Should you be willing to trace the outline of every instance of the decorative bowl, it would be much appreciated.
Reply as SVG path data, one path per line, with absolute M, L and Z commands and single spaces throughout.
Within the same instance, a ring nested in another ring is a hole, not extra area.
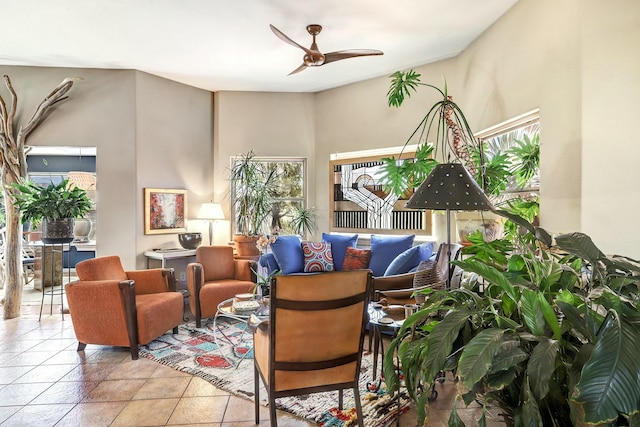
M 202 235 L 198 231 L 194 233 L 182 233 L 178 234 L 178 239 L 181 246 L 185 249 L 196 249 L 201 244 L 202 240 Z

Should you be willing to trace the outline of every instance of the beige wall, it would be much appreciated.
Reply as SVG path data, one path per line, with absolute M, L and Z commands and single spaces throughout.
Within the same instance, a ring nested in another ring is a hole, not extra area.
M 583 231 L 593 235 L 601 249 L 640 258 L 640 229 L 629 222 L 627 212 L 640 205 L 633 164 L 640 151 L 639 136 L 632 131 L 623 131 L 625 123 L 634 123 L 640 115 L 640 59 L 636 54 L 640 40 L 640 5 L 632 0 L 612 4 L 603 0 L 585 1 L 521 0 L 463 53 L 456 58 L 417 68 L 425 82 L 440 86 L 445 75 L 450 93 L 460 105 L 474 130 L 480 130 L 535 108 L 541 108 L 541 219 L 543 227 L 552 232 Z M 330 153 L 402 145 L 436 97 L 425 87 L 398 110 L 387 108 L 385 99 L 389 78 L 380 78 L 317 94 L 317 118 L 315 168 L 318 185 L 316 205 L 328 207 L 328 161 Z
M 329 157 L 332 153 L 403 145 L 437 95 L 424 87 L 398 110 L 385 105 L 389 78 L 380 78 L 314 94 L 225 92 L 211 93 L 135 71 L 98 70 L 3 66 L 0 71 L 10 75 L 19 97 L 20 113 L 30 115 L 42 98 L 66 76 L 84 76 L 69 93 L 71 99 L 59 104 L 28 142 L 34 145 L 96 146 L 98 154 L 98 255 L 120 254 L 127 268 L 143 266 L 142 251 L 159 246 L 177 246 L 177 235 L 144 236 L 142 218 L 142 191 L 145 186 L 189 189 L 189 216 L 194 218 L 202 201 L 220 201 L 229 215 L 227 170 L 230 157 L 254 149 L 257 155 L 309 157 L 309 183 L 310 205 L 319 208 L 321 231 L 329 229 Z M 542 170 L 542 226 L 553 232 L 586 231 L 603 250 L 640 258 L 640 229 L 629 219 L 640 203 L 635 174 L 640 147 L 638 134 L 627 128 L 640 117 L 640 61 L 636 55 L 640 42 L 640 5 L 634 0 L 621 0 L 613 4 L 600 0 L 521 0 L 459 57 L 418 68 L 425 82 L 441 85 L 442 75 L 475 130 L 480 130 L 539 106 L 541 113 Z
M 18 96 L 19 114 L 22 120 L 30 117 L 39 102 L 59 83 L 66 77 L 79 76 L 84 79 L 76 83 L 69 93 L 69 99 L 57 105 L 27 141 L 32 145 L 61 146 L 97 146 L 98 210 L 97 255 L 119 255 L 127 269 L 144 267 L 145 261 L 141 254 L 146 250 L 161 246 L 178 247 L 177 235 L 145 236 L 143 224 L 143 187 L 186 188 L 189 192 L 189 212 L 195 212 L 201 202 L 210 198 L 213 191 L 213 176 L 210 162 L 207 158 L 212 149 L 212 98 L 211 93 L 135 71 L 0 66 L 0 72 L 10 76 Z M 6 101 L 10 98 L 3 86 L 2 94 Z
M 640 228 L 634 219 L 640 208 L 640 189 L 638 176 L 640 153 L 640 136 L 631 126 L 640 119 L 640 53 L 640 4 L 633 0 L 625 0 L 612 3 L 603 1 L 584 1 L 581 55 L 582 53 L 582 141 L 583 166 L 582 171 L 582 218 L 583 230 L 592 236 L 595 242 L 608 251 L 640 259 Z
M 217 92 L 214 97 L 215 101 L 214 137 L 215 141 L 214 162 L 215 186 L 214 201 L 222 204 L 226 217 L 229 218 L 230 209 L 228 171 L 231 157 L 246 153 L 252 149 L 257 156 L 281 157 L 281 156 L 313 158 L 315 138 L 315 111 L 314 94 L 278 93 L 222 92 Z M 317 190 L 313 171 L 314 163 L 310 160 L 309 188 L 310 200 L 315 200 Z M 227 222 L 227 237 L 231 236 Z

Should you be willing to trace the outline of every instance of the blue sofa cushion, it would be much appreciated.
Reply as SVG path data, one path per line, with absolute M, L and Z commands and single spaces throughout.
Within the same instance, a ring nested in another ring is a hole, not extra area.
M 268 274 L 277 270 L 281 270 L 277 262 L 273 253 L 269 252 L 262 255 L 259 259 L 259 264 L 266 269 Z
M 322 238 L 323 242 L 331 243 L 331 248 L 333 259 L 334 267 L 336 271 L 342 271 L 342 268 L 347 247 L 356 247 L 357 244 L 358 234 L 346 235 L 323 233 Z
M 412 247 L 398 255 L 389 265 L 385 271 L 384 276 L 387 276 L 407 273 L 416 268 L 421 261 L 426 261 L 432 256 L 433 250 L 433 242 L 426 242 Z
M 372 271 L 374 277 L 383 276 L 391 262 L 399 255 L 413 246 L 415 235 L 397 236 L 385 236 L 371 235 L 370 246 L 372 253 L 369 267 Z
M 275 242 L 270 244 L 271 250 L 282 274 L 289 274 L 302 272 L 304 268 L 304 258 L 301 241 L 300 237 L 295 235 L 284 235 L 278 237 Z

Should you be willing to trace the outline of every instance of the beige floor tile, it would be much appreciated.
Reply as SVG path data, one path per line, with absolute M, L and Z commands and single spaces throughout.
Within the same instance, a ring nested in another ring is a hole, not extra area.
M 34 366 L 16 366 L 14 367 L 4 367 L 0 368 L 0 384 L 8 384 L 13 383 L 17 379 L 26 374 L 31 370 L 35 368 Z
M 235 396 L 230 396 L 225 412 L 223 420 L 225 422 L 231 422 L 250 421 L 254 420 L 254 402 Z M 266 410 L 261 411 L 261 419 L 268 417 L 268 408 L 263 408 Z M 264 412 L 264 417 L 262 414 Z
M 34 367 L 22 376 L 15 380 L 15 383 L 29 383 L 50 382 L 54 382 L 59 380 L 68 374 L 73 369 L 73 365 L 41 365 Z
M 10 417 L 15 413 L 23 407 L 21 406 L 0 406 L 0 425 L 4 421 Z
M 228 396 L 231 394 L 212 385 L 212 384 L 201 378 L 196 376 L 193 376 L 187 388 L 184 393 L 183 397 L 193 397 L 216 396 Z
M 202 397 L 197 397 L 181 398 L 169 420 L 168 425 L 208 423 L 217 423 L 222 421 L 227 403 L 229 399 L 228 396 L 206 396 Z
M 74 365 L 86 362 L 87 357 L 83 352 L 79 352 L 74 349 L 72 350 L 66 350 L 60 351 L 45 361 L 42 363 L 46 365 L 55 364 L 74 364 Z
M 156 378 L 167 377 L 184 377 L 191 378 L 193 375 L 183 372 L 179 371 L 168 366 L 156 363 L 158 367 L 153 373 L 151 377 Z
M 109 380 L 139 378 L 150 378 L 158 367 L 156 362 L 141 358 L 137 360 L 128 360 L 121 363 L 111 372 L 107 378 Z
M 87 381 L 92 382 L 101 381 L 107 378 L 107 377 L 117 366 L 116 364 L 106 363 L 85 363 L 77 366 L 71 369 L 60 381 Z
M 58 353 L 58 351 L 48 351 L 44 352 L 35 352 L 13 353 L 13 357 L 5 361 L 0 362 L 3 366 L 7 367 L 14 366 L 33 366 L 38 365 L 43 363 Z
M 156 426 L 161 426 L 166 424 L 180 399 L 175 398 L 173 399 L 157 399 L 130 401 L 111 424 L 111 427 Z
M 64 338 L 60 339 L 49 339 L 42 342 L 30 348 L 29 351 L 47 351 L 56 350 L 75 349 L 77 345 L 77 341 L 73 339 L 69 338 Z
M 87 355 L 87 363 L 111 363 L 118 364 L 125 360 L 130 360 L 131 358 L 130 352 L 128 348 L 124 347 L 98 346 L 99 345 L 88 345 L 83 352 Z
M 35 404 L 49 404 L 72 403 L 79 403 L 99 384 L 96 382 L 92 382 L 82 381 L 80 382 L 57 382 L 43 392 L 30 403 Z
M 132 379 L 130 380 L 116 380 L 104 381 L 98 384 L 87 396 L 83 402 L 113 401 L 131 400 L 135 394 L 139 391 L 146 381 L 145 379 Z
M 32 384 L 10 384 L 5 386 L 0 389 L 0 406 L 5 406 L 26 405 L 51 386 L 54 383 L 34 383 Z
M 74 404 L 61 404 L 59 405 L 30 405 L 22 407 L 22 408 L 6 420 L 3 424 L 9 426 L 53 426 L 70 411 L 73 409 Z
M 125 401 L 121 402 L 108 402 L 86 403 L 81 403 L 77 405 L 59 421 L 56 427 L 109 427 L 124 408 L 128 402 Z
M 187 377 L 170 377 L 168 378 L 150 378 L 145 383 L 133 397 L 134 400 L 147 399 L 172 398 L 178 398 L 182 397 L 191 379 Z

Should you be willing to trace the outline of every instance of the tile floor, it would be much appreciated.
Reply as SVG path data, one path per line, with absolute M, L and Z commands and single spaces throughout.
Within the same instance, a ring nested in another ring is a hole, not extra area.
M 57 426 L 96 426 L 172 426 L 235 427 L 253 426 L 253 403 L 220 390 L 198 377 L 183 373 L 143 358 L 132 362 L 128 349 L 90 345 L 82 352 L 75 351 L 77 344 L 69 315 L 62 320 L 58 305 L 53 305 L 53 314 L 49 314 L 49 305 L 43 312 L 42 320 L 38 321 L 41 294 L 28 284 L 25 288 L 21 317 L 2 321 L 0 327 L 0 426 Z M 439 387 L 439 396 L 432 406 L 432 417 L 427 426 L 446 426 L 448 411 L 455 392 L 451 382 Z M 277 419 L 280 426 L 312 426 L 313 424 L 282 412 Z M 469 426 L 477 424 L 473 420 L 479 409 L 462 407 L 457 411 Z M 400 427 L 417 426 L 414 410 L 401 416 Z M 269 426 L 268 409 L 261 408 L 261 426 Z M 490 420 L 489 426 L 501 426 L 499 422 Z

